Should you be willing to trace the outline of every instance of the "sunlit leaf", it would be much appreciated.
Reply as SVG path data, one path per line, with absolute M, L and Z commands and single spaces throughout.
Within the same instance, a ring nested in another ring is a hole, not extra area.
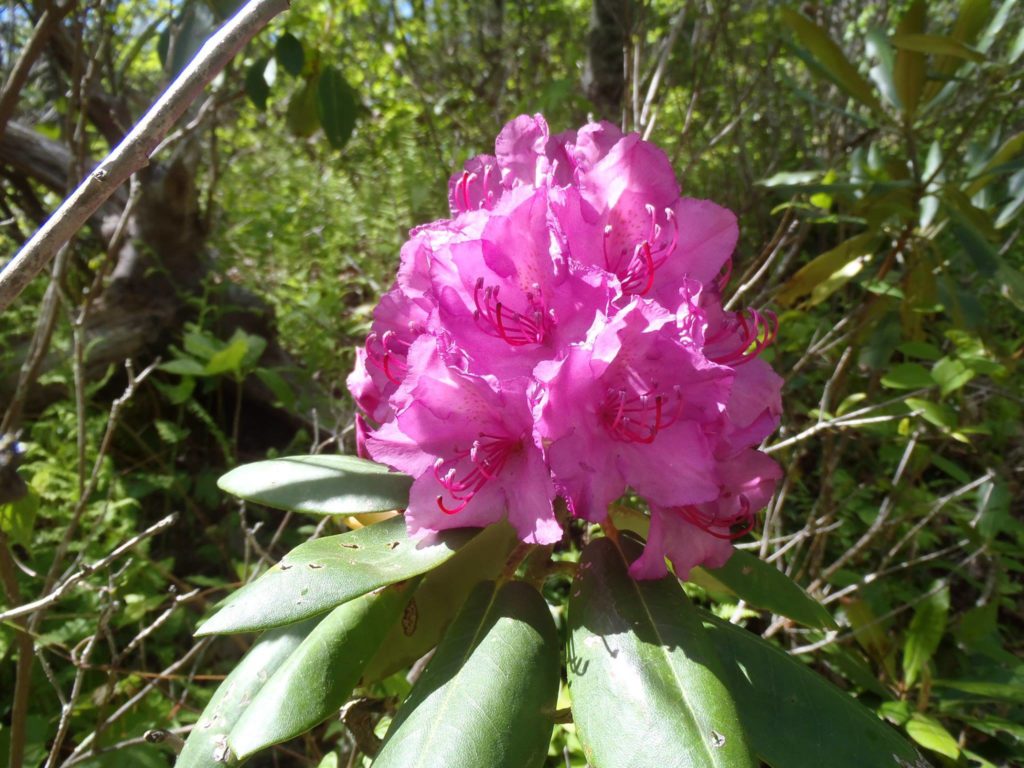
M 317 618 L 270 631 L 261 637 L 219 686 L 191 732 L 175 764 L 175 768 L 220 768 L 225 762 L 220 758 L 225 756 L 227 735 L 257 693 L 313 629 L 321 619 Z
M 319 455 L 285 457 L 246 464 L 231 470 L 217 481 L 222 490 L 247 500 L 275 508 L 313 514 L 350 514 L 405 509 L 412 481 L 409 476 L 391 471 L 382 465 L 352 456 L 323 454 Z
M 849 61 L 839 46 L 831 39 L 827 33 L 804 15 L 790 8 L 782 7 L 781 12 L 784 23 L 794 32 L 801 44 L 811 53 L 831 79 L 850 96 L 876 111 L 880 111 L 881 107 L 869 84 Z
M 712 639 L 705 634 L 699 616 L 676 580 L 637 581 L 628 575 L 626 557 L 610 539 L 596 539 L 584 549 L 570 599 L 570 643 L 567 663 L 574 721 L 590 763 L 603 768 L 739 768 L 756 765 L 737 713 L 737 706 L 725 685 Z
M 407 582 L 342 604 L 321 620 L 304 641 L 295 649 L 258 692 L 229 733 L 228 742 L 235 755 L 244 758 L 269 746 L 300 735 L 337 712 L 351 694 L 367 663 L 392 625 L 396 623 L 412 591 L 412 584 Z
M 917 605 L 913 618 L 906 634 L 903 650 L 904 683 L 909 687 L 916 683 L 922 670 L 927 664 L 936 651 L 947 626 L 950 596 L 948 586 L 942 585 Z
M 805 297 L 804 306 L 813 306 L 824 300 L 858 274 L 868 260 L 874 255 L 878 241 L 874 233 L 867 232 L 853 237 L 827 252 L 820 255 L 804 266 L 782 285 L 775 297 L 776 302 L 783 306 L 792 306 L 800 299 Z
M 444 562 L 477 533 L 477 529 L 460 529 L 443 532 L 428 543 L 416 543 L 408 537 L 403 516 L 397 516 L 372 526 L 308 542 L 297 547 L 259 578 L 234 593 L 217 612 L 203 623 L 196 634 L 203 635 L 257 631 L 294 622 L 323 613 L 345 602 L 379 588 L 425 573 Z
M 799 661 L 748 631 L 703 613 L 704 628 L 722 662 L 725 682 L 739 707 L 743 725 L 758 756 L 772 768 L 807 768 L 812 765 L 833 768 L 863 768 L 867 766 L 891 766 L 895 768 L 927 768 L 928 764 L 902 736 L 850 696 L 837 688 Z
M 367 682 L 379 680 L 413 663 L 437 644 L 474 587 L 482 581 L 496 578 L 503 568 L 509 552 L 518 539 L 513 528 L 507 523 L 489 525 L 463 547 L 450 559 L 425 575 L 406 607 L 401 621 L 393 627 L 381 645 L 380 649 L 367 666 L 364 677 Z
M 914 712 L 905 727 L 908 733 L 917 743 L 926 748 L 953 759 L 957 759 L 960 755 L 960 749 L 957 741 L 939 721 L 920 712 Z
M 694 569 L 690 579 L 703 586 L 714 588 L 711 582 L 716 582 L 738 597 L 752 605 L 792 619 L 806 626 L 820 628 L 836 628 L 835 620 L 822 605 L 806 594 L 802 588 L 777 568 L 742 550 L 735 550 L 725 566 L 715 569 Z

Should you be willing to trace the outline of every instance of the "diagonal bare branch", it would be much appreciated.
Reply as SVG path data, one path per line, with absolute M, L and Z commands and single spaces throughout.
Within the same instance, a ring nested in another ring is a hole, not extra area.
M 6 309 L 55 254 L 83 225 L 94 211 L 105 201 L 135 172 L 146 165 L 151 154 L 182 114 L 243 46 L 273 18 L 288 8 L 288 0 L 249 0 L 236 15 L 206 42 L 190 63 L 123 140 L 88 176 L 0 273 L 0 311 Z

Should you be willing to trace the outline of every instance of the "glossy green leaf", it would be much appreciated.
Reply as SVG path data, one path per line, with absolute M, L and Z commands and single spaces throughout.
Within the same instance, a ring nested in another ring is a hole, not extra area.
M 217 689 L 189 736 L 175 763 L 175 768 L 220 768 L 224 763 L 227 736 L 256 694 L 299 646 L 321 619 L 317 618 L 267 632 L 258 640 Z
M 724 668 L 724 681 L 734 696 L 747 734 L 757 755 L 772 768 L 810 768 L 818 765 L 833 768 L 883 768 L 927 768 L 928 764 L 900 734 L 846 693 L 838 689 L 804 664 L 748 631 L 703 613 L 704 626 Z
M 955 429 L 957 425 L 957 419 L 955 411 L 948 405 L 918 398 L 907 398 L 905 402 L 906 406 L 916 412 L 926 421 L 942 429 Z
M 369 682 L 380 680 L 413 663 L 438 644 L 448 626 L 473 589 L 479 582 L 496 578 L 500 573 L 512 548 L 518 540 L 514 530 L 506 521 L 486 527 L 450 559 L 425 575 L 420 585 L 405 608 L 402 621 L 393 627 L 365 671 L 364 681 Z
M 250 463 L 233 469 L 218 480 L 218 487 L 236 496 L 274 508 L 313 514 L 353 514 L 405 509 L 412 480 L 409 476 L 391 471 L 382 465 L 356 457 L 344 455 L 312 455 L 288 457 Z
M 337 712 L 350 696 L 366 665 L 393 624 L 397 622 L 412 592 L 413 583 L 408 582 L 344 603 L 327 615 L 261 688 L 229 734 L 228 743 L 233 753 L 243 759 L 265 748 L 302 734 Z
M 775 567 L 752 554 L 741 550 L 735 550 L 725 566 L 715 569 L 695 569 L 690 578 L 699 584 L 713 588 L 716 584 L 752 605 L 792 619 L 808 627 L 821 628 L 836 628 L 836 623 L 827 609 L 811 597 L 797 584 Z
M 967 60 L 978 62 L 986 60 L 984 55 L 973 49 L 951 38 L 941 36 L 917 33 L 895 34 L 891 39 L 891 43 L 896 47 L 903 50 L 914 51 L 926 54 L 951 56 Z
M 849 95 L 864 104 L 875 110 L 880 111 L 881 107 L 869 83 L 863 78 L 838 45 L 831 39 L 827 33 L 804 15 L 790 8 L 782 8 L 781 12 L 784 23 L 793 31 L 799 41 L 813 56 L 832 80 Z
M 918 604 L 906 635 L 903 650 L 904 683 L 909 687 L 916 683 L 922 670 L 934 654 L 946 630 L 948 618 L 950 595 L 948 586 L 943 586 Z
M 912 117 L 916 112 L 926 81 L 926 57 L 918 51 L 902 48 L 897 52 L 894 70 L 894 81 L 905 115 Z M 901 19 L 894 38 L 904 38 L 908 36 L 922 34 L 925 28 L 927 5 L 923 0 L 914 0 Z
M 994 180 L 996 169 L 1005 165 L 1016 158 L 1024 151 L 1024 132 L 1019 132 L 1005 140 L 989 159 L 978 173 L 974 175 L 974 179 L 963 190 L 966 197 L 972 197 Z
M 1009 682 L 998 682 L 978 680 L 954 679 L 941 679 L 933 681 L 934 687 L 959 691 L 984 699 L 1024 704 L 1024 679 L 1024 675 L 1019 675 L 1015 681 Z
M 342 149 L 351 136 L 355 126 L 358 108 L 355 92 L 339 71 L 333 67 L 327 67 L 321 72 L 317 90 L 317 107 L 320 123 L 329 142 L 334 149 Z
M 626 557 L 615 543 L 602 537 L 585 547 L 571 592 L 569 611 L 570 642 L 567 663 L 574 721 L 589 761 L 600 768 L 737 768 L 757 766 L 740 723 L 737 706 L 722 681 L 723 676 L 711 639 L 702 629 L 700 617 L 676 580 L 636 581 L 628 575 Z M 639 549 L 633 542 L 623 539 L 623 547 Z
M 323 613 L 343 603 L 377 589 L 429 571 L 447 560 L 477 533 L 477 529 L 461 529 L 443 532 L 428 544 L 414 542 L 407 535 L 403 516 L 397 516 L 371 526 L 311 541 L 297 547 L 259 578 L 238 590 L 195 633 L 201 635 L 257 631 L 294 622 Z
M 305 53 L 301 42 L 293 34 L 286 32 L 275 43 L 275 58 L 288 73 L 294 76 L 300 75 L 303 70 L 305 62 Z
M 265 78 L 264 74 L 268 61 L 264 57 L 253 62 L 246 72 L 244 83 L 244 89 L 250 101 L 261 111 L 265 111 L 270 91 L 269 86 Z
M 497 589 L 488 581 L 475 589 L 390 726 L 381 750 L 373 764 L 374 768 L 539 768 L 544 762 L 552 730 L 560 672 L 558 636 L 546 602 L 532 586 L 522 582 L 510 582 Z

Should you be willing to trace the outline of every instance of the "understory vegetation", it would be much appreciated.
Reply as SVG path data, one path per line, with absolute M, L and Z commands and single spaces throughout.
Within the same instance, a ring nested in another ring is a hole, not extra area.
M 1024 7 L 1012 0 L 777 3 L 572 0 L 395 2 L 329 0 L 293 4 L 244 48 L 196 102 L 145 168 L 107 203 L 0 317 L 0 759 L 18 766 L 167 766 L 217 686 L 251 644 L 251 636 L 192 637 L 217 603 L 307 539 L 362 525 L 358 520 L 280 512 L 225 496 L 216 480 L 239 463 L 296 453 L 354 453 L 353 407 L 344 383 L 411 227 L 448 216 L 447 179 L 472 155 L 493 151 L 494 134 L 515 115 L 542 113 L 555 133 L 601 118 L 638 132 L 667 152 L 688 196 L 711 199 L 737 213 L 741 233 L 725 304 L 770 310 L 779 317 L 778 335 L 764 357 L 784 379 L 782 427 L 763 447 L 785 472 L 753 534 L 735 542 L 796 581 L 829 611 L 837 629 L 806 628 L 741 599 L 709 571 L 697 571 L 685 589 L 703 608 L 777 644 L 899 729 L 937 766 L 1024 766 L 1024 277 L 1024 98 Z M 0 16 L 0 260 L 14 255 L 96 162 L 108 153 L 238 3 L 230 1 L 10 0 Z M 251 765 L 363 766 L 417 673 L 415 666 L 360 688 L 357 703 L 309 734 L 255 757 Z M 555 725 L 547 765 L 581 767 L 588 763 L 571 721 Z M 546 580 L 544 595 L 563 635 L 571 579 L 562 572 Z M 592 532 L 577 522 L 555 556 L 571 564 Z M 620 528 L 645 511 L 641 501 L 621 499 Z M 31 77 L 12 89 L 19 56 L 31 55 Z

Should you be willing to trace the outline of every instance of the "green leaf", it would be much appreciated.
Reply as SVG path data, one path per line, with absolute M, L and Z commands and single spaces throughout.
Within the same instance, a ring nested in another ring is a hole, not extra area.
M 274 673 L 290 656 L 319 622 L 318 618 L 267 632 L 258 640 L 217 689 L 189 736 L 175 763 L 176 768 L 220 768 L 225 763 L 217 758 L 224 755 L 227 735 L 257 693 Z
M 317 84 L 318 78 L 313 77 L 306 80 L 298 90 L 294 92 L 290 98 L 286 112 L 286 124 L 293 135 L 299 138 L 307 138 L 313 135 L 319 125 L 317 109 Z
M 782 8 L 781 12 L 784 23 L 794 32 L 801 44 L 808 50 L 830 78 L 834 82 L 849 95 L 876 111 L 881 111 L 881 107 L 871 87 L 847 58 L 839 46 L 831 39 L 827 33 L 804 15 L 790 8 Z
M 849 239 L 827 252 L 820 255 L 804 266 L 782 285 L 775 297 L 775 301 L 785 307 L 792 306 L 799 299 L 806 296 L 803 306 L 810 307 L 820 303 L 858 274 L 874 254 L 878 238 L 872 233 L 863 233 Z
M 928 369 L 917 363 L 900 363 L 892 367 L 883 377 L 881 382 L 884 386 L 895 389 L 916 389 L 933 387 L 935 383 Z
M 539 768 L 544 762 L 551 734 L 560 674 L 560 657 L 557 633 L 546 602 L 532 586 L 522 582 L 510 582 L 497 589 L 488 581 L 475 589 L 390 726 L 381 750 L 373 764 L 374 768 Z
M 792 619 L 808 627 L 821 628 L 838 628 L 830 613 L 785 574 L 756 556 L 742 550 L 735 550 L 725 566 L 715 569 L 694 569 L 690 579 L 703 586 L 714 586 L 706 582 L 716 582 L 728 591 L 752 605 Z
M 190 358 L 177 358 L 161 364 L 158 367 L 159 370 L 183 376 L 205 376 L 205 367 L 199 362 Z
M 334 149 L 342 149 L 351 136 L 355 126 L 358 106 L 354 90 L 336 68 L 328 66 L 320 75 L 317 92 L 317 107 L 320 123 L 329 142 Z
M 401 622 L 393 627 L 365 671 L 364 682 L 378 681 L 410 665 L 438 644 L 447 628 L 478 582 L 496 578 L 503 568 L 509 553 L 518 539 L 512 526 L 505 521 L 485 528 L 450 559 L 425 575 L 420 585 L 407 605 Z
M 895 54 L 887 36 L 883 30 L 877 28 L 873 28 L 868 31 L 866 38 L 866 46 L 868 55 L 876 59 L 878 63 L 870 69 L 869 75 L 878 87 L 884 98 L 893 106 L 898 109 L 903 109 L 894 80 Z
M 570 598 L 569 617 L 570 642 L 567 663 L 574 721 L 589 762 L 601 768 L 739 768 L 756 765 L 739 720 L 736 705 L 722 681 L 723 674 L 710 638 L 702 630 L 701 619 L 675 578 L 638 582 L 628 575 L 626 557 L 615 543 L 603 537 L 585 547 Z M 639 549 L 633 542 L 623 539 L 624 547 Z
M 204 635 L 257 631 L 287 624 L 320 614 L 371 591 L 424 573 L 446 561 L 477 533 L 477 529 L 460 529 L 442 532 L 429 543 L 416 543 L 406 533 L 404 517 L 397 516 L 371 526 L 305 543 L 297 547 L 259 578 L 243 587 L 226 600 L 218 611 L 201 626 L 195 634 Z
M 961 388 L 975 376 L 975 372 L 966 366 L 963 361 L 955 358 L 945 357 L 935 363 L 931 372 L 931 377 L 940 387 L 941 395 L 945 396 Z
M 302 44 L 293 34 L 286 32 L 275 43 L 275 56 L 278 62 L 290 75 L 297 76 L 302 73 L 305 62 L 305 56 Z
M 903 659 L 904 681 L 908 688 L 914 685 L 936 650 L 946 630 L 948 617 L 950 595 L 948 586 L 942 586 L 918 604 L 906 635 L 903 650 Z
M 249 346 L 246 338 L 236 338 L 224 347 L 216 352 L 209 360 L 204 369 L 204 374 L 208 376 L 214 376 L 229 373 L 240 374 L 242 363 L 246 356 Z
M 367 663 L 392 625 L 398 620 L 412 592 L 413 583 L 408 582 L 344 603 L 327 615 L 261 688 L 229 734 L 228 742 L 234 754 L 243 759 L 267 747 L 301 735 L 338 711 L 352 693 Z
M 264 73 L 268 62 L 267 58 L 260 58 L 253 62 L 245 74 L 244 89 L 249 99 L 258 110 L 265 111 L 270 92 L 270 88 L 265 78 Z
M 953 759 L 960 758 L 960 749 L 956 740 L 940 722 L 920 712 L 914 712 L 905 727 L 908 733 L 917 743 L 926 748 Z
M 955 429 L 957 425 L 956 415 L 952 408 L 946 405 L 918 398 L 907 398 L 905 402 L 908 408 L 919 413 L 923 419 L 941 429 L 948 430 Z
M 846 693 L 837 688 L 799 661 L 748 631 L 703 613 L 704 628 L 724 667 L 724 680 L 739 708 L 743 724 L 757 756 L 774 768 L 807 768 L 812 765 L 832 768 L 860 768 L 882 766 L 897 768 L 925 768 L 929 765 L 899 733 Z
M 9 537 L 11 541 L 29 549 L 32 543 L 32 534 L 40 503 L 39 496 L 29 488 L 21 497 L 11 502 L 0 504 L 0 530 Z
M 963 191 L 967 197 L 972 197 L 995 179 L 994 171 L 1001 166 L 1006 165 L 1024 151 L 1024 132 L 1020 132 L 1005 140 L 975 176 L 973 180 Z
M 925 56 L 917 51 L 902 48 L 897 52 L 894 73 L 894 81 L 905 115 L 909 118 L 914 116 L 926 82 L 926 65 Z M 922 0 L 915 0 L 903 15 L 896 32 L 893 40 L 923 33 L 926 20 L 927 4 Z
M 976 62 L 985 61 L 985 56 L 977 51 L 951 38 L 941 36 L 917 33 L 895 34 L 891 39 L 891 43 L 896 47 L 903 50 L 914 51 L 926 54 L 950 56 Z
M 1019 681 L 1008 683 L 986 681 L 955 679 L 938 679 L 933 681 L 934 687 L 959 691 L 985 699 L 1015 703 L 1024 704 L 1024 685 Z
M 408 475 L 392 472 L 382 465 L 352 456 L 340 455 L 312 455 L 287 457 L 251 463 L 233 469 L 218 480 L 218 486 L 223 490 L 244 499 L 278 509 L 314 514 L 352 514 L 405 509 L 412 480 Z

